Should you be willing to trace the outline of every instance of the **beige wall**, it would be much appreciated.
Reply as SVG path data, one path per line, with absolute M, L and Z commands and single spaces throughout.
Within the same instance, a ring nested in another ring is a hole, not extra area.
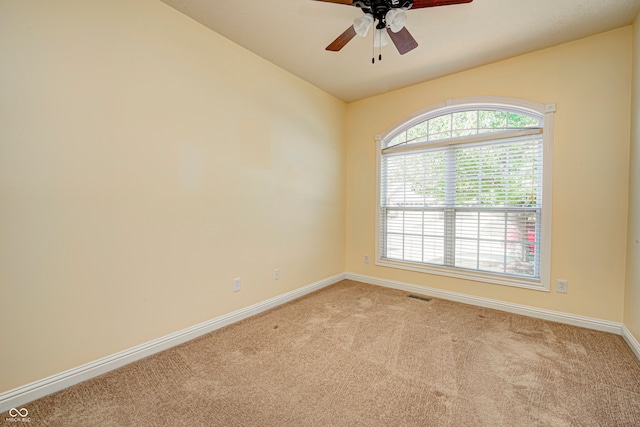
M 636 19 L 633 28 L 633 79 L 632 96 L 630 174 L 628 235 L 627 240 L 627 260 L 625 298 L 624 323 L 636 339 L 640 341 L 640 14 Z
M 0 372 L 1 392 L 114 353 L 344 271 L 358 273 L 619 322 L 623 320 L 636 337 L 640 337 L 639 180 L 639 24 L 346 105 L 233 44 L 155 0 L 70 1 L 45 2 L 0 0 L 0 290 L 2 294 Z M 364 265 L 363 254 L 374 255 L 375 167 L 375 135 L 410 113 L 446 99 L 475 96 L 504 96 L 557 104 L 554 159 L 552 279 L 569 279 L 569 294 L 546 293 Z M 630 110 L 632 39 L 635 43 L 633 121 Z M 629 187 L 629 122 L 633 122 L 632 179 Z M 242 277 L 243 291 L 232 293 L 232 278 Z M 281 280 L 271 280 L 274 267 L 280 268 Z
M 0 311 L 0 392 L 5 391 L 142 343 L 345 271 L 344 130 L 345 104 L 237 46 L 156 0 L 61 1 L 0 1 L 0 288 L 2 304 Z M 241 276 L 243 290 L 233 294 L 232 278 Z M 280 268 L 281 280 L 272 281 L 274 267 Z
M 536 307 L 621 322 L 624 300 L 630 117 L 631 53 L 632 29 L 626 26 L 620 29 L 407 88 L 349 104 L 347 127 L 347 270 L 352 272 Z M 544 103 L 556 103 L 553 175 L 553 221 L 551 278 L 569 280 L 569 294 L 549 293 L 385 268 L 363 263 L 363 254 L 374 255 L 376 158 L 374 136 L 409 114 L 444 100 L 475 96 L 499 96 L 519 98 Z

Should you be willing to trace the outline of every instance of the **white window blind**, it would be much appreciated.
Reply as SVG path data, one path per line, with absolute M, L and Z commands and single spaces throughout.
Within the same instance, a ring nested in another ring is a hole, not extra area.
M 466 129 L 456 134 L 452 124 L 458 112 L 436 117 L 407 129 L 384 145 L 380 157 L 380 243 L 380 259 L 476 271 L 536 280 L 540 279 L 541 258 L 543 168 L 543 138 L 540 118 L 502 111 L 492 112 L 494 117 L 506 117 L 492 129 L 489 122 L 480 123 L 481 111 L 464 111 Z M 437 128 L 432 140 L 428 131 L 436 119 L 450 125 L 449 131 Z M 425 130 L 422 137 L 407 138 L 411 134 L 415 135 L 417 126 Z M 526 126 L 509 126 L 509 119 L 514 123 Z

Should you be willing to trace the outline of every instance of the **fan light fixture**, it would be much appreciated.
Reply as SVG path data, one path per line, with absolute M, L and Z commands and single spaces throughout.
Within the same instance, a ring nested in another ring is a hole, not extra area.
M 407 21 L 407 14 L 404 10 L 392 9 L 387 12 L 385 19 L 386 25 L 392 32 L 397 33 L 404 28 Z
M 355 6 L 359 8 L 364 12 L 364 16 L 355 19 L 353 25 L 348 28 L 325 49 L 327 50 L 337 52 L 356 36 L 366 37 L 370 29 L 376 21 L 379 22 L 375 25 L 373 48 L 380 48 L 392 42 L 398 51 L 402 55 L 418 47 L 418 43 L 405 27 L 407 20 L 407 10 L 431 7 L 453 5 L 472 2 L 474 0 L 316 0 L 324 2 Z M 375 55 L 371 62 L 375 63 Z M 380 52 L 379 60 L 383 59 Z
M 370 14 L 366 14 L 361 17 L 355 19 L 353 24 L 356 34 L 361 37 L 366 37 L 370 28 L 374 22 L 374 16 Z
M 374 49 L 383 47 L 390 44 L 391 40 L 385 30 L 387 28 L 394 33 L 397 33 L 404 28 L 407 21 L 407 15 L 405 11 L 396 9 L 391 9 L 386 13 L 384 22 L 379 23 L 376 27 L 373 39 L 373 45 Z M 373 15 L 368 13 L 360 17 L 359 17 L 354 20 L 353 27 L 356 33 L 360 37 L 366 37 L 375 20 Z M 379 60 L 382 59 L 380 53 Z M 375 63 L 375 58 L 371 61 Z M 383 23 L 385 27 L 381 27 Z

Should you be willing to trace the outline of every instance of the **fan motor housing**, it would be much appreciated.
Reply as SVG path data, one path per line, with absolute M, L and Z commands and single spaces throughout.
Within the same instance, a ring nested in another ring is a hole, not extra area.
M 359 8 L 364 9 L 375 10 L 379 8 L 385 8 L 387 11 L 394 8 L 410 9 L 413 5 L 413 0 L 354 0 L 353 5 Z
M 375 27 L 380 30 L 386 27 L 386 17 L 388 12 L 392 9 L 403 9 L 405 10 L 410 9 L 413 4 L 413 0 L 354 0 L 353 5 L 360 8 L 364 13 L 368 13 L 372 15 L 378 23 Z
M 378 22 L 376 28 L 381 29 L 386 27 L 385 19 L 386 15 L 391 9 L 400 8 L 406 10 L 410 9 L 413 5 L 413 0 L 354 0 L 353 5 L 361 9 L 364 13 L 373 15 Z

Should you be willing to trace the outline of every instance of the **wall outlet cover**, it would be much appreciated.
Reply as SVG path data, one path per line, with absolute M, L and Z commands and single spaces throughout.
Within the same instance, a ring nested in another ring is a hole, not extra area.
M 559 293 L 567 293 L 568 291 L 568 281 L 566 280 L 556 280 L 556 292 Z

